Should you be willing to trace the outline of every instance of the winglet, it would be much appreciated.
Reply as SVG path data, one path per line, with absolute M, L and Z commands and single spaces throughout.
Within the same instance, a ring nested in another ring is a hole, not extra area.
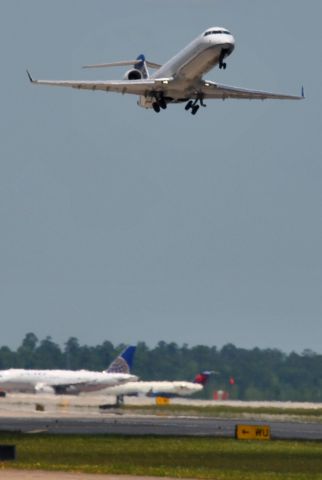
M 26 71 L 29 79 L 31 83 L 34 83 L 34 81 L 28 69 Z
M 302 86 L 301 93 L 301 97 L 304 98 L 305 98 L 304 87 L 305 86 Z

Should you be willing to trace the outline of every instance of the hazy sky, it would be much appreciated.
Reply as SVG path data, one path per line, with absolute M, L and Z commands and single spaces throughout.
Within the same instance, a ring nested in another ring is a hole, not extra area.
M 0 124 L 0 283 L 1 344 L 16 347 L 30 330 L 41 339 L 48 335 L 61 344 L 73 335 L 92 346 L 109 338 L 113 343 L 145 341 L 151 347 L 160 340 L 221 346 L 229 342 L 241 347 L 276 347 L 285 351 L 311 349 L 322 353 L 322 162 L 321 153 L 322 119 L 321 0 L 276 0 L 55 0 L 0 0 L 0 51 L 1 55 Z M 172 106 L 159 114 L 136 107 L 136 97 L 31 86 L 25 74 L 26 66 L 38 78 L 67 79 L 122 78 L 125 69 L 83 71 L 81 64 L 129 59 L 143 52 L 149 60 L 163 63 L 205 29 L 217 25 L 228 27 L 236 38 L 236 48 L 225 71 L 213 70 L 206 77 L 231 85 L 297 94 L 304 83 L 307 99 L 302 102 L 211 101 L 193 117 L 181 106 Z

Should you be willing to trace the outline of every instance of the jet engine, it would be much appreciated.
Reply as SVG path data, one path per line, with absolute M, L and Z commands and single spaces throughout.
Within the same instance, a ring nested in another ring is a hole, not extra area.
M 124 76 L 124 80 L 139 80 L 143 78 L 142 72 L 140 70 L 136 69 L 132 69 L 128 71 L 127 71 Z
M 55 391 L 53 387 L 52 387 L 47 384 L 43 383 L 39 383 L 35 385 L 35 393 L 40 394 L 44 394 L 51 393 L 51 394 L 55 393 Z

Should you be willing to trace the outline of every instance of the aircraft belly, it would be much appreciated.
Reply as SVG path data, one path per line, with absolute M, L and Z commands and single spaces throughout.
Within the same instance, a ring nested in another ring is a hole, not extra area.
M 156 91 L 161 90 L 169 103 L 175 103 L 186 102 L 189 98 L 193 98 L 198 90 L 200 80 L 205 73 L 212 69 L 215 65 L 219 63 L 221 54 L 223 49 L 228 49 L 228 45 L 224 44 L 219 44 L 217 45 L 212 45 L 202 50 L 198 49 L 195 50 L 194 54 L 190 51 L 189 53 L 177 59 L 171 66 L 171 71 L 175 72 L 174 78 L 166 88 L 159 86 L 161 87 L 155 89 Z M 152 104 L 154 100 L 150 95 L 139 99 L 138 104 L 143 107 L 148 108 L 152 108 Z M 169 74 L 170 71 L 165 73 Z
M 7 392 L 17 392 L 30 393 L 34 393 L 34 386 L 27 382 L 7 382 L 5 381 L 0 383 L 0 389 L 4 390 Z
M 205 73 L 212 69 L 215 65 L 219 63 L 220 53 L 221 55 L 222 47 L 220 46 L 211 46 L 205 50 L 192 58 L 185 64 L 179 69 L 176 76 L 180 78 L 184 78 L 188 80 L 193 80 L 197 78 L 201 78 Z

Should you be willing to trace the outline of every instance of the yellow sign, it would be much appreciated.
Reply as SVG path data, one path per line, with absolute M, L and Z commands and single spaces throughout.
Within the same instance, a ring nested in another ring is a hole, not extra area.
M 236 425 L 236 429 L 235 433 L 236 439 L 257 440 L 270 440 L 271 436 L 270 427 L 266 425 Z
M 156 405 L 168 405 L 170 403 L 170 399 L 165 397 L 156 397 Z

